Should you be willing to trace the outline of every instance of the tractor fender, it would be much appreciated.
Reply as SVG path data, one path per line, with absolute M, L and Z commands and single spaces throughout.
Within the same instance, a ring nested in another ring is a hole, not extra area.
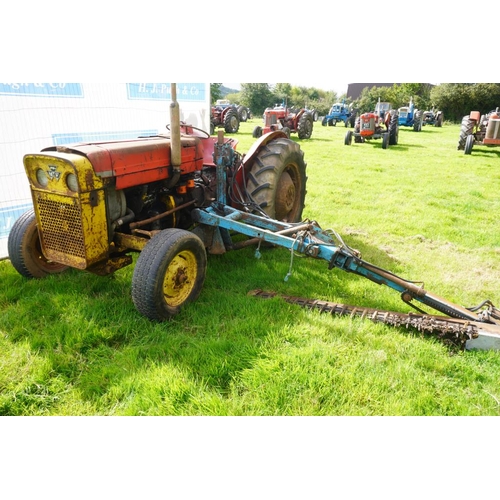
M 480 122 L 480 115 L 481 115 L 479 111 L 471 111 L 469 116 L 470 116 L 471 119 L 475 120 L 476 124 Z
M 236 176 L 239 181 L 242 177 L 241 176 L 246 169 L 246 165 L 251 165 L 255 157 L 263 147 L 270 142 L 274 141 L 276 139 L 283 138 L 288 139 L 286 133 L 281 130 L 275 130 L 263 135 L 258 139 L 254 142 L 243 159 L 241 163 L 242 167 L 238 171 Z
M 255 141 L 247 153 L 244 157 L 241 165 L 238 169 L 235 178 L 238 185 L 243 186 L 244 184 L 243 180 L 247 169 L 247 164 L 251 168 L 254 159 L 265 145 L 271 142 L 276 139 L 282 138 L 289 139 L 286 133 L 281 130 L 275 130 L 277 131 L 272 131 L 262 135 L 262 136 Z
M 384 117 L 384 123 L 387 128 L 388 129 L 389 129 L 389 125 L 391 121 L 391 113 L 389 112 L 387 112 Z
M 284 138 L 288 139 L 287 134 L 281 130 L 276 130 L 265 134 L 255 141 L 249 150 L 246 154 L 242 162 L 243 167 L 244 169 L 246 164 L 251 164 L 254 158 L 258 153 L 263 146 L 272 141 L 278 138 Z

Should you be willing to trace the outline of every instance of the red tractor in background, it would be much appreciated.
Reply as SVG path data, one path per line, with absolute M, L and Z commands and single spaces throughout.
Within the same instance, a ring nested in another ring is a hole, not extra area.
M 497 107 L 494 111 L 490 111 L 487 115 L 481 115 L 479 111 L 471 111 L 469 115 L 464 116 L 462 120 L 460 134 L 457 149 L 464 150 L 464 154 L 470 155 L 474 145 L 495 146 L 500 146 L 500 108 Z
M 382 148 L 387 149 L 389 145 L 397 145 L 398 141 L 399 129 L 398 111 L 393 109 L 390 104 L 379 100 L 375 108 L 375 112 L 369 112 L 361 114 L 355 121 L 354 131 L 350 130 L 346 133 L 344 144 L 351 145 L 353 137 L 356 143 L 362 143 L 367 140 L 376 139 L 382 139 Z
M 289 108 L 284 105 L 277 105 L 273 108 L 266 108 L 264 112 L 264 127 L 256 126 L 253 131 L 253 137 L 258 138 L 267 133 L 273 131 L 280 130 L 286 133 L 287 137 L 296 132 L 298 135 L 299 139 L 309 139 L 312 134 L 314 120 L 312 113 L 303 108 L 297 111 Z

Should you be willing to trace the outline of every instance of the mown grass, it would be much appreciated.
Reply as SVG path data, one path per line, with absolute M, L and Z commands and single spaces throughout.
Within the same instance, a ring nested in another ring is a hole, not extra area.
M 338 270 L 329 271 L 325 262 L 294 256 L 292 277 L 285 282 L 292 256 L 284 249 L 261 248 L 261 259 L 255 258 L 255 249 L 250 248 L 220 256 L 209 256 L 207 278 L 200 299 L 167 324 L 151 323 L 136 312 L 130 296 L 131 266 L 106 279 L 74 270 L 42 280 L 28 281 L 17 274 L 8 260 L 0 262 L 0 415 L 498 415 L 500 411 L 500 352 L 455 351 L 432 337 L 356 319 L 331 317 L 284 303 L 281 299 L 263 300 L 246 296 L 254 288 L 383 309 L 407 311 L 396 292 Z M 325 229 L 336 229 L 349 245 L 359 249 L 365 259 L 411 280 L 422 280 L 430 291 L 467 307 L 488 299 L 500 305 L 500 235 L 498 229 L 500 180 L 499 149 L 475 147 L 470 157 L 456 150 L 459 125 L 446 124 L 443 128 L 426 127 L 419 133 L 401 128 L 398 145 L 383 151 L 380 141 L 344 146 L 345 126 L 323 127 L 316 121 L 311 139 L 300 142 L 307 161 L 308 187 L 304 217 L 317 221 Z M 240 126 L 238 151 L 246 152 L 254 141 L 250 133 L 260 120 L 254 119 Z

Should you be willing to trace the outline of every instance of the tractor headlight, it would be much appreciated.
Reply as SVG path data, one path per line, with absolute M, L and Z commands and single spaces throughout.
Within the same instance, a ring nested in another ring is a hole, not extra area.
M 48 186 L 49 180 L 47 173 L 43 170 L 43 169 L 39 168 L 36 171 L 36 177 L 37 181 L 41 187 L 45 188 Z
M 72 173 L 71 173 L 67 175 L 66 180 L 67 187 L 72 191 L 74 192 L 78 192 L 78 188 L 79 188 L 78 184 L 78 180 L 76 175 Z

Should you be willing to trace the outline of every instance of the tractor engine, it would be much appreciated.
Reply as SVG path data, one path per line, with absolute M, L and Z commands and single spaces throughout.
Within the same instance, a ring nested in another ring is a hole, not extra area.
M 124 245 L 141 250 L 139 243 L 134 243 L 131 228 L 150 234 L 166 228 L 187 228 L 193 223 L 190 216 L 192 208 L 208 206 L 215 196 L 215 167 L 212 159 L 205 160 L 206 153 L 202 141 L 198 136 L 182 136 L 182 164 L 175 168 L 171 165 L 170 138 L 158 136 L 134 140 L 50 147 L 39 153 L 24 156 L 24 163 L 30 184 L 42 251 L 46 258 L 71 267 L 93 271 L 94 266 L 102 273 L 102 263 L 107 262 L 110 272 L 115 270 L 108 261 L 115 252 L 120 253 L 124 237 L 128 239 Z
M 485 140 L 492 140 L 492 144 L 499 143 L 494 141 L 500 141 L 500 112 L 498 107 L 496 110 L 490 113 L 489 116 L 486 127 Z
M 375 133 L 379 127 L 378 122 L 378 117 L 376 114 L 369 112 L 371 113 L 365 113 L 360 116 L 359 121 L 359 132 L 362 137 L 369 137 L 375 134 Z
M 265 127 L 271 131 L 278 130 L 286 126 L 290 127 L 290 125 L 285 125 L 286 119 L 287 117 L 285 108 L 278 106 L 274 108 L 266 108 L 264 115 L 264 123 Z

